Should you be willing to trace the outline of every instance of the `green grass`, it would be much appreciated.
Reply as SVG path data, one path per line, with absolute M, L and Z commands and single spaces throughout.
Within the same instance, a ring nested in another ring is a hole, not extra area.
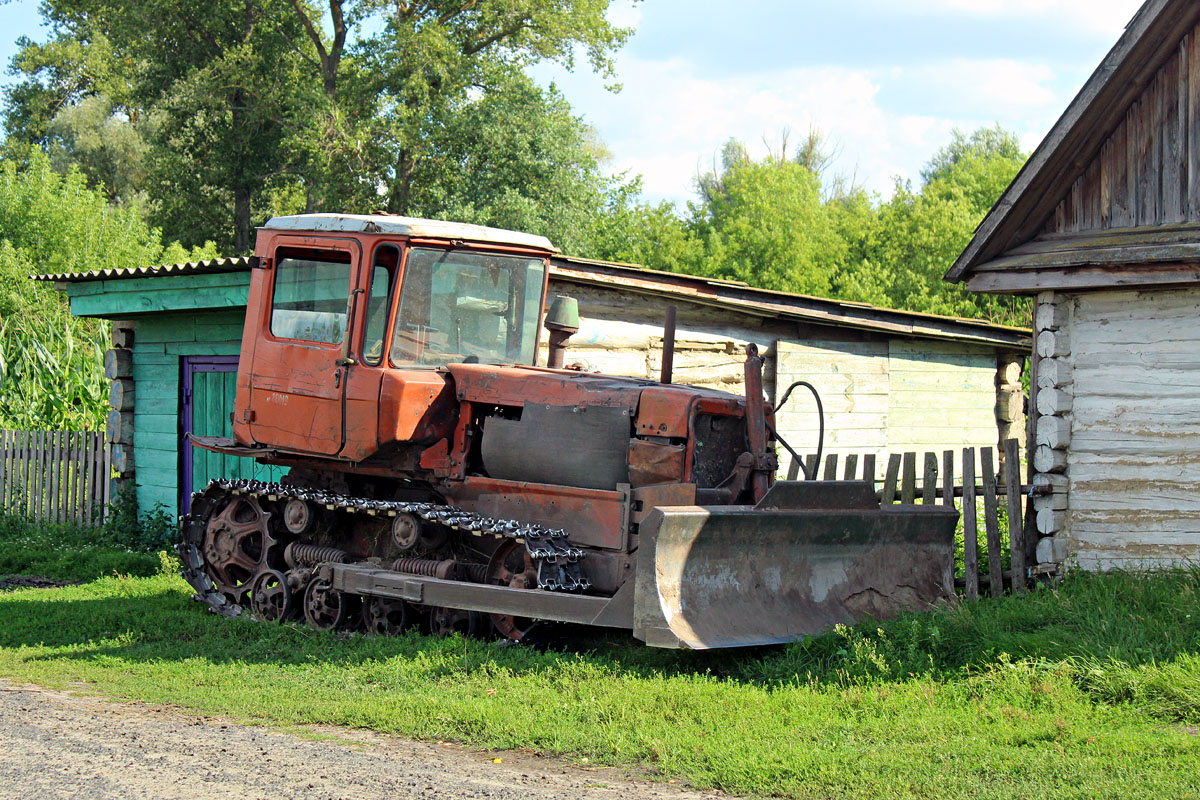
M 105 575 L 121 574 L 139 576 L 153 576 L 160 568 L 160 559 L 155 553 L 146 551 L 139 543 L 126 541 L 129 537 L 114 527 L 98 530 L 78 526 L 37 523 L 10 516 L 0 516 L 0 577 L 11 575 L 34 576 L 64 582 L 84 582 Z
M 593 636 L 569 650 L 540 650 L 453 638 L 336 636 L 302 628 L 216 618 L 190 601 L 187 586 L 169 572 L 148 578 L 106 577 L 84 586 L 0 593 L 0 675 L 56 687 L 85 683 L 96 692 L 283 726 L 331 723 L 491 748 L 522 748 L 596 763 L 644 765 L 657 774 L 731 792 L 792 797 L 1197 798 L 1200 738 L 1190 726 L 1200 725 L 1200 571 L 1180 571 L 1145 577 L 1127 574 L 1080 575 L 1024 598 L 990 600 L 882 624 L 847 628 L 786 647 L 711 654 L 652 650 L 625 638 Z

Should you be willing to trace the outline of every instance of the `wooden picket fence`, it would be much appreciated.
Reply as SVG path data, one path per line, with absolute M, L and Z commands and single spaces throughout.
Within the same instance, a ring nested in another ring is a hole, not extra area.
M 963 532 L 963 554 L 956 566 L 956 582 L 967 600 L 977 598 L 983 586 L 994 596 L 1001 596 L 1006 586 L 1018 595 L 1026 591 L 1029 578 L 1028 566 L 1035 563 L 1036 534 L 1032 527 L 1032 490 L 1022 483 L 1018 440 L 1011 439 L 1004 442 L 1005 455 L 1002 472 L 998 474 L 993 447 L 965 448 L 961 451 L 962 476 L 955 480 L 955 451 L 926 452 L 921 459 L 916 452 L 891 455 L 881 477 L 876 473 L 876 458 L 872 453 L 864 456 L 828 454 L 821 465 L 813 453 L 804 458 L 805 473 L 821 480 L 866 480 L 875 485 L 880 503 L 927 504 L 940 503 L 954 507 L 961 512 Z M 987 571 L 980 573 L 979 528 L 980 510 L 982 514 Z M 788 478 L 794 480 L 801 476 L 800 462 L 793 460 L 789 466 Z M 1000 513 L 1002 506 L 1007 513 L 1007 533 L 1001 530 Z M 1010 568 L 1003 569 L 1006 544 Z
M 3 430 L 0 434 L 0 514 L 21 516 L 42 521 L 95 525 L 102 522 L 107 510 L 111 469 L 111 452 L 105 441 L 105 432 L 47 431 L 25 431 Z

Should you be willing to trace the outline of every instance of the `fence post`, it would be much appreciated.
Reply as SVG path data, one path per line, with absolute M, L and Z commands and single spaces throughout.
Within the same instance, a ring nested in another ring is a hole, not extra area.
M 954 477 L 953 454 L 953 450 L 945 450 L 943 454 L 942 481 L 943 504 L 951 508 L 955 508 L 954 493 Z
M 870 483 L 873 492 L 875 489 L 875 474 L 876 456 L 873 454 L 868 454 L 864 456 L 863 465 L 863 480 Z
M 977 600 L 979 587 L 978 574 L 978 541 L 975 481 L 975 450 L 971 448 L 963 448 L 963 501 L 962 506 L 964 537 L 964 555 L 965 595 L 967 600 Z
M 36 440 L 36 461 L 37 483 L 35 498 L 34 518 L 39 520 L 43 519 L 44 509 L 44 504 L 46 497 L 46 479 L 47 475 L 46 464 L 46 448 L 47 432 L 38 430 Z
M 981 449 L 981 466 L 984 491 L 985 521 L 987 547 L 989 563 L 989 590 L 992 597 L 1000 597 L 1003 592 L 1003 568 L 998 523 L 998 507 L 995 470 L 993 460 L 993 448 L 987 447 Z
M 936 504 L 937 486 L 937 476 L 938 468 L 936 455 L 930 451 L 925 454 L 925 460 L 922 490 L 923 500 L 923 504 L 928 505 Z
M 890 454 L 885 477 L 882 500 L 882 503 L 889 505 L 895 503 L 897 481 L 901 464 L 901 456 L 898 454 Z
M 823 476 L 823 480 L 836 480 L 836 476 L 838 461 L 838 455 L 830 453 L 826 457 L 825 466 Z
M 916 495 L 916 452 L 905 452 L 903 458 L 903 480 L 901 488 L 901 503 L 908 505 L 914 504 Z
M 844 480 L 851 481 L 856 479 L 857 471 L 858 456 L 855 454 L 846 455 L 844 470 Z
M 798 458 L 794 457 L 790 461 L 787 473 L 787 481 L 793 481 L 797 480 L 800 473 L 800 462 Z
M 5 513 L 7 510 L 7 502 L 8 480 L 10 476 L 8 457 L 8 448 L 9 432 L 6 430 L 0 430 L 0 513 Z
M 102 438 L 103 456 L 103 471 L 101 517 L 101 521 L 107 521 L 110 508 L 112 488 L 112 443 L 108 442 L 106 437 Z
M 1005 453 L 1006 457 L 1005 472 L 1007 498 L 1011 566 L 1013 572 L 1012 587 L 1015 594 L 1024 594 L 1026 590 L 1026 563 L 1021 501 L 1022 501 L 1019 457 L 1019 441 L 1011 438 L 1005 441 Z

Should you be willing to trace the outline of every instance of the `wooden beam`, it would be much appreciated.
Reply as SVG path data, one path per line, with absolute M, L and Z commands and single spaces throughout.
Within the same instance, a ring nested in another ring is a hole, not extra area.
M 965 284 L 969 290 L 981 292 L 1019 294 L 1031 294 L 1053 290 L 1074 290 L 1125 287 L 1189 285 L 1200 283 L 1200 266 L 1196 263 L 1160 264 L 1154 267 L 1074 267 L 1032 270 L 1014 270 L 1003 272 L 981 272 L 972 274 Z

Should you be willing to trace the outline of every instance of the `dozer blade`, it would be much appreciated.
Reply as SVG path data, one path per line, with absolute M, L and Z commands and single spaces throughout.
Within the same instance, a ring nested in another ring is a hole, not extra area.
M 702 649 L 784 643 L 827 630 L 836 624 L 890 616 L 905 610 L 921 610 L 952 595 L 954 531 L 958 512 L 944 506 L 877 505 L 871 485 L 864 482 L 778 482 L 757 506 L 659 507 L 641 524 L 635 592 L 634 635 L 652 646 Z

